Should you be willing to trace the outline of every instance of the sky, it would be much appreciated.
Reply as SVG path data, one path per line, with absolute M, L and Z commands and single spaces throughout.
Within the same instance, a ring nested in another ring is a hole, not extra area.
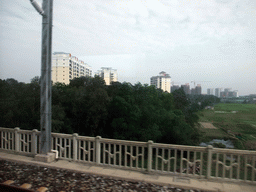
M 205 94 L 207 88 L 231 88 L 238 91 L 239 95 L 256 94 L 256 0 L 250 0 L 118 0 L 54 0 L 53 7 L 53 24 L 52 51 L 70 53 L 91 66 L 93 73 L 103 67 L 110 67 L 117 69 L 118 81 L 123 82 L 150 84 L 150 77 L 155 76 L 164 71 L 170 75 L 174 84 L 181 84 L 190 83 L 191 88 L 195 87 L 193 81 L 201 85 Z M 0 0 L 0 79 L 13 78 L 21 82 L 29 83 L 32 78 L 41 74 L 41 44 L 42 16 L 37 13 L 29 0 Z M 36 0 L 41 5 L 43 0 Z

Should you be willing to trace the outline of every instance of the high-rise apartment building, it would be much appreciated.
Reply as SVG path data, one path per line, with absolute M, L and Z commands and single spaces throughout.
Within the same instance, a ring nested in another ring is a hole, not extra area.
M 112 81 L 113 82 L 116 82 L 117 80 L 117 70 L 115 69 L 104 67 L 102 67 L 100 71 L 99 69 L 96 74 L 97 75 L 105 80 L 106 84 L 106 85 L 110 85 Z
M 92 70 L 90 66 L 77 58 L 69 53 L 59 52 L 54 52 L 52 58 L 52 79 L 53 83 L 59 82 L 62 83 L 69 84 L 70 82 L 73 78 L 77 78 L 83 76 L 92 76 Z
M 186 85 L 181 85 L 181 88 L 184 90 L 185 94 L 191 94 L 190 87 L 189 83 L 184 84 Z
M 200 84 L 197 84 L 196 88 L 195 89 L 195 94 L 197 95 L 201 95 L 202 93 L 202 89 Z
M 215 96 L 219 98 L 220 96 L 220 94 L 222 90 L 222 88 L 215 88 Z
M 212 88 L 208 88 L 207 91 L 207 95 L 214 95 L 214 89 Z
M 165 91 L 170 93 L 171 91 L 171 79 L 170 75 L 163 71 L 159 73 L 159 76 L 154 76 L 150 78 L 150 84 L 156 86 L 154 87 L 159 88 L 162 89 L 165 93 Z
M 180 88 L 179 85 L 175 85 L 171 86 L 171 91 L 173 94 L 174 91 L 179 89 Z
M 227 98 L 238 97 L 238 91 L 237 90 L 233 91 L 230 91 L 233 89 L 229 88 L 225 88 L 223 92 L 220 92 L 220 97 L 223 98 Z

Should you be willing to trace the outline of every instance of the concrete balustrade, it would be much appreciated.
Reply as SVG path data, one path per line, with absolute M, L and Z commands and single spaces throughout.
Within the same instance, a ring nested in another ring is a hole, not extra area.
M 211 146 L 204 147 L 166 144 L 155 143 L 152 141 L 144 142 L 140 142 L 102 138 L 100 136 L 94 137 L 79 136 L 78 134 L 68 134 L 52 133 L 51 145 L 52 149 L 57 151 L 60 159 L 63 159 L 88 163 L 105 166 L 110 166 L 124 169 L 135 170 L 146 172 L 156 172 L 162 174 L 170 174 L 193 177 L 211 179 L 223 179 L 231 181 L 242 181 L 256 183 L 256 151 L 241 150 L 214 148 Z M 24 155 L 34 156 L 38 154 L 40 145 L 39 141 L 40 131 L 35 129 L 31 131 L 17 128 L 12 129 L 8 128 L 0 128 L 0 150 L 7 151 Z

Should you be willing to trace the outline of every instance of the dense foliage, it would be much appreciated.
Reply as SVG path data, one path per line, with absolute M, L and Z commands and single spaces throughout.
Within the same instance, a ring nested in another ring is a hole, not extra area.
M 116 82 L 107 87 L 104 81 L 99 77 L 81 77 L 71 81 L 69 85 L 58 83 L 52 86 L 52 132 L 72 133 L 76 132 L 80 135 L 94 136 L 98 135 L 109 138 L 145 141 L 152 140 L 156 142 L 167 143 L 196 145 L 199 141 L 199 134 L 195 126 L 198 121 L 198 117 L 195 112 L 200 108 L 197 103 L 191 102 L 182 89 L 177 90 L 173 93 L 167 93 L 148 85 L 124 83 Z M 40 129 L 40 91 L 39 78 L 35 76 L 29 84 L 21 83 L 13 79 L 0 80 L 0 123 L 2 127 L 19 127 L 23 129 Z

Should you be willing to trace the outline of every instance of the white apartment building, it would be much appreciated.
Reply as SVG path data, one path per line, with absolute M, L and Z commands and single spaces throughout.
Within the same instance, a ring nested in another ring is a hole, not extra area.
M 73 78 L 77 78 L 83 76 L 92 76 L 92 71 L 91 66 L 90 66 L 69 53 L 59 52 L 54 52 L 52 58 L 52 79 L 53 83 L 59 82 L 62 83 L 69 84 L 70 82 Z
M 117 80 L 117 70 L 115 69 L 104 67 L 102 67 L 100 71 L 99 69 L 96 73 L 96 75 L 97 75 L 102 78 L 103 78 L 106 84 L 106 85 L 110 85 L 112 81 L 113 82 L 116 82 Z
M 165 92 L 169 92 L 170 94 L 171 90 L 171 79 L 170 75 L 163 71 L 159 73 L 159 76 L 154 76 L 150 78 L 150 84 L 156 86 L 154 87 L 159 88 L 161 89 Z

